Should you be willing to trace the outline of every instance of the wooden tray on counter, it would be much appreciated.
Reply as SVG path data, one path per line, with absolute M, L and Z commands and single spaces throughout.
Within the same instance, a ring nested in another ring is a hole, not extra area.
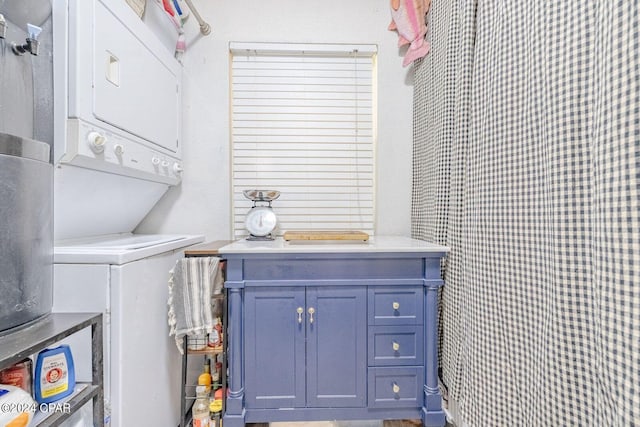
M 347 241 L 368 241 L 369 237 L 367 233 L 359 231 L 286 231 L 283 235 L 284 241 L 324 241 L 328 240 Z

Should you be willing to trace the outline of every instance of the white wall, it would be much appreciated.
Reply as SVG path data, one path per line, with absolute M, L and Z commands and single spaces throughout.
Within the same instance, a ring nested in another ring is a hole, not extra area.
M 410 219 L 412 127 L 412 91 L 410 67 L 402 68 L 401 53 L 397 47 L 397 35 L 386 29 L 390 21 L 388 0 L 315 0 L 227 0 L 223 1 L 193 0 L 199 12 L 212 27 L 212 34 L 203 38 L 192 16 L 185 25 L 188 49 L 184 57 L 183 117 L 183 152 L 185 169 L 181 186 L 171 189 L 137 228 L 136 233 L 182 233 L 205 234 L 207 240 L 231 239 L 229 104 L 229 62 L 228 45 L 230 41 L 262 42 L 349 43 L 378 44 L 378 62 L 377 234 L 410 235 Z

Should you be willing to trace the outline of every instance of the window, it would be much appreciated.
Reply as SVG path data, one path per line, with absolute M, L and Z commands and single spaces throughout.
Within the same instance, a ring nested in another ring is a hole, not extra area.
M 282 194 L 272 205 L 279 218 L 279 234 L 287 230 L 359 230 L 374 234 L 375 183 L 375 61 L 376 47 L 371 45 L 304 45 L 249 43 L 231 43 L 231 110 L 233 219 L 234 237 L 246 236 L 243 217 L 253 204 L 242 195 L 244 190 L 258 189 L 277 190 Z

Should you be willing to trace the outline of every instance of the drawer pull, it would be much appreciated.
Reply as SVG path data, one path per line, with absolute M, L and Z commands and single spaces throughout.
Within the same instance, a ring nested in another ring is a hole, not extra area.
M 313 316 L 315 312 L 315 309 L 312 307 L 311 306 L 308 310 L 309 316 L 310 314 L 309 322 L 312 323 L 314 322 L 314 320 Z
M 398 393 L 400 392 L 400 388 L 398 384 L 396 383 L 394 383 L 393 386 L 393 393 L 397 394 Z
M 394 302 L 393 301 L 392 306 L 394 310 L 398 310 L 400 307 L 400 303 L 398 302 Z
M 298 323 L 301 324 L 302 322 L 302 315 L 304 311 L 302 307 L 298 307 L 296 311 L 298 315 Z
M 392 345 L 393 350 L 395 351 L 399 351 L 400 347 L 400 344 L 398 342 L 394 341 Z

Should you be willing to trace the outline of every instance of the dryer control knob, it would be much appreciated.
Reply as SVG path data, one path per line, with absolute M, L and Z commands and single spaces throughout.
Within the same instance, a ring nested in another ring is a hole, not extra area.
M 178 163 L 177 162 L 173 164 L 173 172 L 177 174 L 180 174 L 183 170 L 182 166 Z
M 124 153 L 124 146 L 120 144 L 116 144 L 114 147 L 114 151 L 117 156 L 122 156 Z
M 163 161 L 162 162 L 162 167 L 167 168 L 169 167 L 169 162 L 165 160 Z
M 105 136 L 95 131 L 91 131 L 87 136 L 87 141 L 91 149 L 95 153 L 100 153 L 104 152 L 105 147 L 107 140 Z
M 158 166 L 160 164 L 161 160 L 157 157 L 153 157 L 151 160 L 151 162 L 154 166 Z

